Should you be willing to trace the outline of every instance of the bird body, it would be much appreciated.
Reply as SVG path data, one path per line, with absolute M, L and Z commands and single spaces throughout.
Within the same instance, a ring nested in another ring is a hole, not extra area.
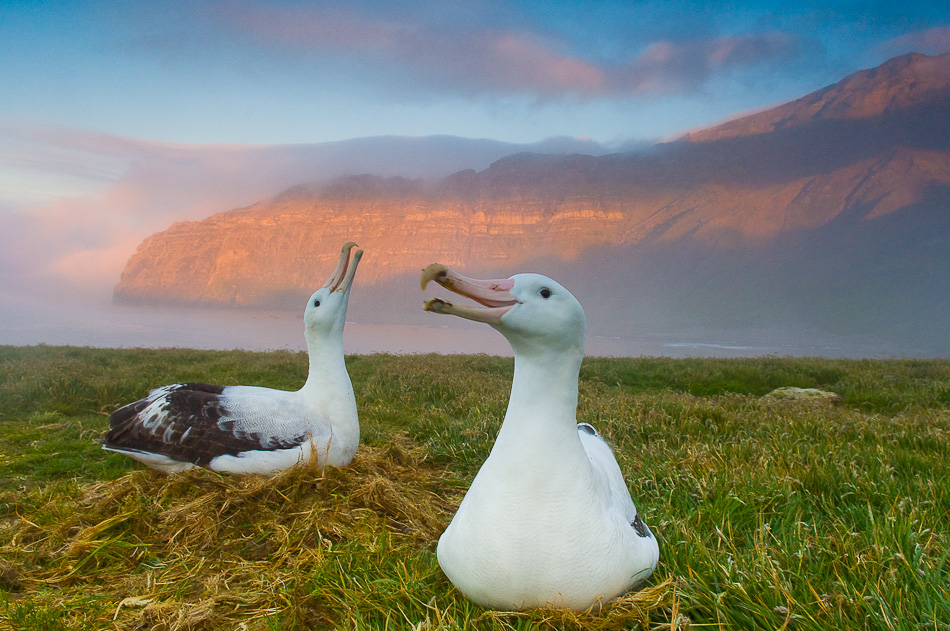
M 110 430 L 102 444 L 104 449 L 124 454 L 164 473 L 175 473 L 197 466 L 234 473 L 270 475 L 315 457 L 319 465 L 345 466 L 353 459 L 359 443 L 359 424 L 353 389 L 344 362 L 342 336 L 349 293 L 362 251 L 357 249 L 350 266 L 349 255 L 355 244 L 349 242 L 343 248 L 337 269 L 324 287 L 311 295 L 304 316 L 309 358 L 308 380 L 299 391 L 287 391 L 247 385 L 222 386 L 199 383 L 181 383 L 153 389 L 145 398 L 118 409 L 110 418 Z
M 582 309 L 573 296 L 552 280 L 538 275 L 519 275 L 501 281 L 475 281 L 440 266 L 424 271 L 423 283 L 430 279 L 481 303 L 484 308 L 455 305 L 435 298 L 425 308 L 488 323 L 506 335 L 515 353 L 515 369 L 507 412 L 490 454 L 477 474 L 451 522 L 439 540 L 437 556 L 444 573 L 462 593 L 483 606 L 507 610 L 556 606 L 582 611 L 619 595 L 650 576 L 660 556 L 656 540 L 637 512 L 611 448 L 589 424 L 576 422 L 578 382 L 586 326 Z

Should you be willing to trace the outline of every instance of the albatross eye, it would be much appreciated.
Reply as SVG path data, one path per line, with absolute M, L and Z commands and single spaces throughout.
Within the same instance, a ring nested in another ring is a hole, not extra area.
M 551 290 L 547 288 L 542 288 L 539 293 L 543 299 L 548 299 L 552 294 Z
M 313 304 L 314 307 L 319 307 L 321 303 L 320 299 L 316 298 L 318 299 L 314 299 Z

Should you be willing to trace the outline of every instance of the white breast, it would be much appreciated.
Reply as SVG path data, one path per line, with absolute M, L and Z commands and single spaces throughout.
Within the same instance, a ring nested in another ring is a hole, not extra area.
M 493 460 L 495 451 L 482 467 L 438 545 L 438 560 L 446 575 L 465 595 L 481 605 L 505 610 L 553 606 L 582 610 L 599 601 L 603 602 L 628 590 L 632 586 L 650 576 L 659 557 L 655 538 L 640 536 L 632 525 L 629 510 L 637 511 L 625 487 L 618 494 L 584 452 L 579 439 L 575 438 L 581 457 L 544 459 Z M 598 438 L 610 457 L 613 467 L 617 466 L 609 447 Z

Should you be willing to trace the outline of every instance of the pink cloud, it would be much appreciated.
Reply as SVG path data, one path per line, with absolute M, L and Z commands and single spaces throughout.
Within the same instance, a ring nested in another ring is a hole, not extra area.
M 291 151 L 273 151 L 268 148 L 233 146 L 187 146 L 152 142 L 20 121 L 15 124 L 0 124 L 0 168 L 15 169 L 20 176 L 0 181 L 0 286 L 28 293 L 40 286 L 98 294 L 107 300 L 128 257 L 148 234 L 167 228 L 174 221 L 199 219 L 220 211 L 247 205 L 303 180 L 308 166 Z M 18 189 L 20 180 L 29 180 L 46 193 L 41 195 Z
M 800 51 L 800 42 L 797 37 L 784 33 L 775 31 L 758 34 L 722 37 L 710 40 L 703 45 L 703 52 L 710 65 L 730 67 L 752 65 L 791 58 Z
M 437 25 L 397 18 L 380 18 L 377 13 L 359 13 L 339 8 L 309 7 L 264 8 L 251 5 L 237 5 L 221 17 L 257 42 L 279 47 L 289 47 L 313 53 L 345 56 L 360 59 L 367 65 L 398 66 L 432 84 L 459 87 L 471 84 L 478 92 L 485 89 L 505 91 L 529 90 L 542 94 L 558 92 L 600 93 L 604 84 L 603 72 L 588 61 L 559 53 L 552 44 L 530 33 L 465 27 L 450 29 Z M 400 69 L 396 74 L 403 75 L 407 71 Z
M 477 91 L 488 89 L 507 93 L 525 91 L 544 97 L 565 94 L 592 96 L 604 93 L 607 83 L 607 76 L 603 69 L 585 60 L 559 53 L 549 43 L 530 35 L 507 32 L 483 31 L 472 35 L 466 43 L 441 36 L 428 42 L 428 50 L 440 50 L 429 62 L 430 72 L 437 72 L 441 80 L 447 82 L 473 82 L 470 89 Z
M 680 42 L 654 41 L 639 56 L 625 60 L 589 59 L 574 53 L 567 41 L 526 30 L 489 28 L 468 22 L 450 25 L 401 14 L 384 15 L 377 11 L 359 11 L 358 5 L 289 7 L 242 5 L 230 6 L 220 17 L 245 36 L 275 48 L 325 57 L 339 57 L 362 65 L 362 70 L 388 77 L 391 81 L 427 88 L 460 91 L 469 94 L 522 94 L 546 99 L 559 96 L 590 98 L 695 90 L 717 72 L 788 60 L 800 53 L 799 38 L 778 31 Z
M 64 200 L 13 218 L 8 212 L 0 216 L 0 247 L 1 253 L 0 287 L 7 293 L 31 295 L 54 292 L 69 296 L 106 302 L 110 299 L 112 290 L 126 261 L 143 237 L 142 233 L 132 229 L 112 212 L 89 200 Z
M 642 53 L 612 75 L 613 88 L 615 92 L 630 94 L 650 94 L 694 91 L 700 89 L 704 83 L 718 73 L 726 73 L 740 69 L 785 62 L 795 58 L 800 53 L 801 43 L 797 37 L 779 32 L 754 34 L 678 42 L 660 41 L 650 44 Z

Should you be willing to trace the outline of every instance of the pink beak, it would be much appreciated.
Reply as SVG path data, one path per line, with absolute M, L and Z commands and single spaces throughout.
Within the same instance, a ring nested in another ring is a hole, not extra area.
M 456 305 L 438 298 L 430 299 L 424 303 L 424 310 L 438 313 L 455 315 L 471 320 L 491 324 L 499 324 L 502 318 L 518 301 L 510 292 L 515 282 L 511 279 L 483 280 L 473 279 L 462 275 L 441 264 L 431 264 L 422 271 L 421 284 L 423 291 L 429 281 L 433 280 L 450 291 L 469 298 L 484 306 L 482 307 Z

